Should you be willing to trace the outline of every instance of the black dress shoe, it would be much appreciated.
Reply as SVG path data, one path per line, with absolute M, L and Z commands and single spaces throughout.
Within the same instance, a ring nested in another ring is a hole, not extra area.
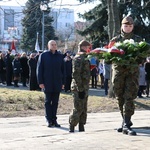
M 56 122 L 53 124 L 55 127 L 61 127 L 61 125 Z
M 53 127 L 53 124 L 52 123 L 48 123 L 48 127 Z

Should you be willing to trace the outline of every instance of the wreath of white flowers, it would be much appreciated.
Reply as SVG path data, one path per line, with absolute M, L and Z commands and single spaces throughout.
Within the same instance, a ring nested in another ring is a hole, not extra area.
M 88 55 L 93 57 L 94 56 L 98 57 L 100 59 L 105 59 L 106 61 L 110 61 L 115 63 L 126 64 L 136 63 L 141 59 L 145 58 L 150 55 L 150 46 L 147 42 L 143 41 L 139 42 L 136 42 L 132 39 L 128 39 L 121 42 L 116 42 L 112 47 L 108 49 L 104 48 L 98 48 L 90 52 Z

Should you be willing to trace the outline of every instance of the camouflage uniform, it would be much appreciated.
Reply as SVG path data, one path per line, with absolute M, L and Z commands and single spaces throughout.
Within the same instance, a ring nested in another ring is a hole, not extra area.
M 114 95 L 115 97 L 118 101 L 119 106 L 123 120 L 121 127 L 117 129 L 118 132 L 122 132 L 124 134 L 132 135 L 136 135 L 136 132 L 130 127 L 134 124 L 131 121 L 131 117 L 134 113 L 135 106 L 134 105 L 134 100 L 137 96 L 138 90 L 139 67 L 138 64 L 139 64 L 141 60 L 139 59 L 143 59 L 142 57 L 140 58 L 138 56 L 138 60 L 133 58 L 131 55 L 130 58 L 126 60 L 127 59 L 124 59 L 123 63 L 117 63 L 117 62 L 112 65 L 112 86 L 114 87 L 109 89 L 113 89 Z M 134 22 L 132 18 L 133 17 L 127 16 L 122 20 L 122 27 L 121 34 L 116 37 L 115 37 L 111 40 L 114 42 L 122 42 L 127 39 L 132 39 L 136 42 L 138 42 L 142 41 L 142 38 L 136 35 L 134 35 L 132 31 L 134 26 L 133 27 Z M 126 49 L 125 51 L 125 56 L 126 54 Z
M 74 106 L 73 110 L 70 115 L 69 117 L 69 121 L 70 125 L 75 126 L 79 123 L 86 124 L 87 114 L 87 108 L 88 92 L 89 88 L 90 74 L 90 63 L 88 59 L 86 58 L 86 54 L 82 53 L 83 54 L 78 55 L 77 54 L 73 60 L 73 71 L 72 78 L 73 76 L 71 87 L 71 89 L 73 93 L 73 98 Z M 81 91 L 85 91 L 85 94 L 84 99 L 80 99 L 78 93 L 79 92 L 83 92 Z
M 139 87 L 138 82 L 139 75 L 138 62 L 132 63 L 127 62 L 129 63 L 127 64 L 122 65 L 118 64 L 112 64 L 112 83 L 114 95 L 115 97 L 118 101 L 119 108 L 121 112 L 122 116 L 126 116 L 124 115 L 131 117 L 134 113 L 134 104 L 133 100 L 137 97 L 138 87 Z M 130 37 L 127 38 L 131 39 L 135 40 L 133 41 L 140 42 L 142 39 L 140 37 L 133 34 L 130 34 Z M 125 40 L 121 35 L 118 36 L 112 39 L 112 41 L 118 42 L 119 41 L 121 42 Z

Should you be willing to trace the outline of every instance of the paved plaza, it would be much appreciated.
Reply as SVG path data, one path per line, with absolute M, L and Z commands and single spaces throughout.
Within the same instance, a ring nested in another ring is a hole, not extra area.
M 122 120 L 119 112 L 106 113 L 92 113 L 88 114 L 87 123 L 85 127 L 86 131 L 84 132 L 78 132 L 78 125 L 76 128 L 75 133 L 68 133 L 68 119 L 69 115 L 58 115 L 58 121 L 61 125 L 61 128 L 48 128 L 45 120 L 44 116 L 24 117 L 4 118 L 0 118 L 0 150 L 150 150 L 150 111 L 146 110 L 144 111 L 136 111 L 132 119 L 133 123 L 134 123 L 133 128 L 137 132 L 137 136 L 131 136 L 125 135 L 121 133 L 117 133 L 116 128 L 120 125 Z
M 89 113 L 87 119 L 87 123 L 85 126 L 85 132 L 78 132 L 78 125 L 76 128 L 75 133 L 69 133 L 68 130 L 69 123 L 68 122 L 69 114 L 65 115 L 58 115 L 58 121 L 61 125 L 61 128 L 48 128 L 44 116 L 24 117 L 4 118 L 0 118 L 0 150 L 150 150 L 150 113 L 149 109 L 144 111 L 136 111 L 132 119 L 133 123 L 134 123 L 133 128 L 137 132 L 137 136 L 130 136 L 119 133 L 115 130 L 121 125 L 122 120 L 119 112 L 105 113 Z M 103 89 L 89 89 L 89 95 L 105 96 Z M 29 89 L 21 86 L 18 88 L 23 91 L 23 89 L 27 90 Z M 0 86 L 2 88 L 6 86 Z M 8 87 L 11 88 L 15 87 Z

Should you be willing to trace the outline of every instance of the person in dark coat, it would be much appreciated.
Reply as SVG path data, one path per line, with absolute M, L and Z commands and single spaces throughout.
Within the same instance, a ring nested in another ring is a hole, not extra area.
M 149 97 L 149 93 L 150 83 L 150 57 L 147 57 L 145 65 L 146 79 L 146 93 L 147 97 Z
M 29 72 L 28 59 L 26 53 L 24 53 L 26 52 L 22 53 L 20 60 L 20 61 L 22 68 L 21 78 L 22 84 L 25 88 L 26 86 L 27 81 L 29 78 Z
M 48 124 L 48 127 L 53 127 L 51 126 L 60 127 L 60 126 L 57 122 L 57 117 L 56 117 L 58 105 L 59 97 L 61 91 L 64 85 L 64 64 L 63 55 L 58 52 L 57 49 L 57 45 L 55 41 L 54 40 L 50 40 L 48 43 L 48 47 L 49 51 L 43 52 L 39 57 L 37 67 L 37 77 L 40 88 L 42 88 L 44 92 L 45 96 L 45 116 L 47 120 Z
M 12 83 L 13 73 L 13 69 L 12 65 L 13 57 L 10 56 L 11 52 L 11 51 L 12 50 L 8 49 L 5 59 L 6 73 L 6 82 L 7 86 L 12 86 L 13 84 Z
M 39 57 L 43 52 L 42 50 L 39 50 L 36 55 L 36 56 L 37 62 Z
M 0 53 L 0 75 L 1 83 L 4 84 L 5 84 L 5 75 L 6 71 L 4 59 L 4 54 L 2 53 Z
M 18 85 L 18 81 L 19 81 L 22 70 L 21 63 L 20 64 L 19 54 L 15 54 L 14 60 L 12 62 L 13 69 L 14 83 L 14 87 L 20 87 Z
M 37 55 L 35 53 L 31 53 L 30 56 L 29 61 L 28 59 L 29 73 L 29 90 L 32 90 L 30 91 L 34 90 L 38 90 L 38 86 L 36 72 L 37 64 L 37 60 L 35 56 Z
M 38 61 L 39 56 L 43 53 L 43 50 L 39 50 L 36 54 L 35 59 L 36 57 L 37 63 Z M 40 89 L 39 85 L 37 90 L 41 91 L 41 87 Z
M 95 67 L 91 69 L 91 73 L 92 81 L 92 88 L 97 88 L 97 81 L 98 69 L 99 68 Z
M 64 58 L 65 70 L 66 70 L 65 73 L 66 77 L 65 78 L 65 88 L 64 86 L 65 92 L 71 92 L 71 88 L 72 74 L 72 58 L 70 57 L 70 53 L 68 50 L 66 53 L 66 57 Z

